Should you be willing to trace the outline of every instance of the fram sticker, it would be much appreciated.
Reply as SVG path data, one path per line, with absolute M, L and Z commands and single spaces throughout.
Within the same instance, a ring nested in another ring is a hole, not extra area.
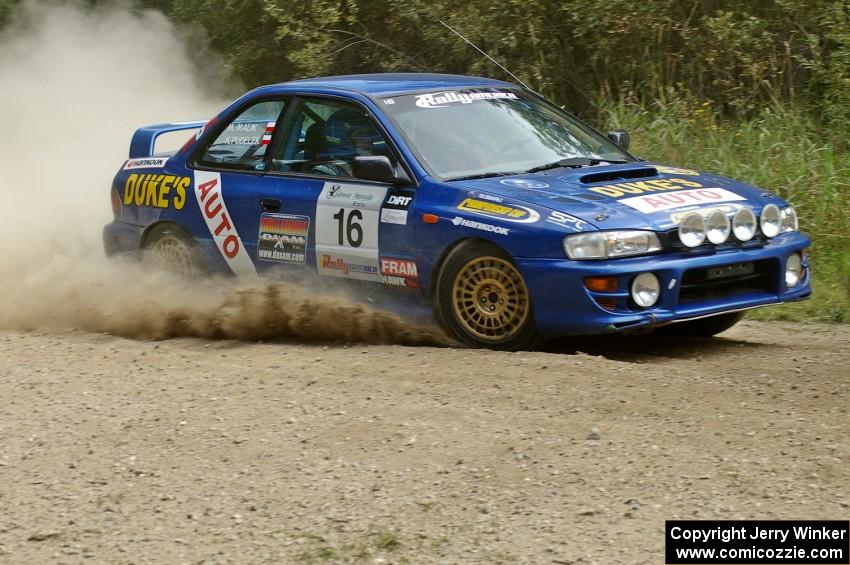
M 196 200 L 212 237 L 215 243 L 231 270 L 238 275 L 250 275 L 257 274 L 254 265 L 247 253 L 238 234 L 227 209 L 222 194 L 221 177 L 219 173 L 206 171 L 195 171 L 195 192 Z
M 381 257 L 380 261 L 381 277 L 382 282 L 387 285 L 411 288 L 419 288 L 417 267 L 415 261 L 410 259 L 405 259 Z
M 169 158 L 167 157 L 151 157 L 147 158 L 131 159 L 124 164 L 123 170 L 132 170 L 144 168 L 163 168 L 166 164 Z
M 688 206 L 746 200 L 742 196 L 720 188 L 704 188 L 692 190 L 680 191 L 673 193 L 645 195 L 623 199 L 619 202 L 645 213 L 650 213 Z

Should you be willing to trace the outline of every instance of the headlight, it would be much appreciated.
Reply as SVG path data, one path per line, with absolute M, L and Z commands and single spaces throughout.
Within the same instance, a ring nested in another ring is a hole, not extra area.
M 775 204 L 768 204 L 762 210 L 760 223 L 762 232 L 766 237 L 770 238 L 774 237 L 780 233 L 782 218 L 780 210 Z
M 733 217 L 732 224 L 733 233 L 738 240 L 743 242 L 748 241 L 754 237 L 757 226 L 757 221 L 753 212 L 748 208 L 742 208 L 737 211 Z
M 723 243 L 728 239 L 731 229 L 729 218 L 726 213 L 720 210 L 716 210 L 707 217 L 706 224 L 706 236 L 709 241 L 715 245 L 719 245 Z
M 680 222 L 679 229 L 679 233 L 680 241 L 686 246 L 692 248 L 697 247 L 705 241 L 706 235 L 706 230 L 705 221 L 699 213 L 694 212 L 689 214 Z
M 796 231 L 799 229 L 798 222 L 798 218 L 795 209 L 791 206 L 781 209 L 781 232 L 785 233 L 786 232 Z
M 569 258 L 575 260 L 601 259 L 623 257 L 638 255 L 654 252 L 661 249 L 660 241 L 654 232 L 639 230 L 621 230 L 619 231 L 604 231 L 569 235 L 564 240 L 564 250 Z

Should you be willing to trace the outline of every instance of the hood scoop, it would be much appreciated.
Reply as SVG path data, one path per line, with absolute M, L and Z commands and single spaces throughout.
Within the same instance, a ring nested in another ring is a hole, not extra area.
M 658 172 L 656 168 L 650 167 L 641 167 L 630 169 L 622 169 L 593 173 L 581 176 L 578 180 L 584 184 L 589 184 L 602 182 L 623 181 L 633 179 L 646 178 L 658 176 Z

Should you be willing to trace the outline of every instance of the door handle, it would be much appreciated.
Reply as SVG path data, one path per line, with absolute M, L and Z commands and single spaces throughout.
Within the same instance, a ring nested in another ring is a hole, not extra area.
M 282 202 L 278 199 L 274 198 L 263 198 L 260 203 L 263 210 L 270 211 L 277 211 L 281 210 L 282 206 Z

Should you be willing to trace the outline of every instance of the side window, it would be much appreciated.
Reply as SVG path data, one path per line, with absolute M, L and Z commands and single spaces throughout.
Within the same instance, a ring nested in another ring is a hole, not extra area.
M 393 159 L 385 140 L 366 112 L 352 105 L 329 100 L 302 100 L 296 112 L 289 130 L 272 161 L 273 170 L 353 178 L 353 161 L 356 156 L 367 156 L 384 155 Z
M 201 164 L 215 167 L 254 170 L 262 170 L 265 153 L 268 147 L 277 121 L 285 106 L 285 101 L 263 101 L 247 108 L 225 127 L 214 141 L 208 145 L 199 160 Z

